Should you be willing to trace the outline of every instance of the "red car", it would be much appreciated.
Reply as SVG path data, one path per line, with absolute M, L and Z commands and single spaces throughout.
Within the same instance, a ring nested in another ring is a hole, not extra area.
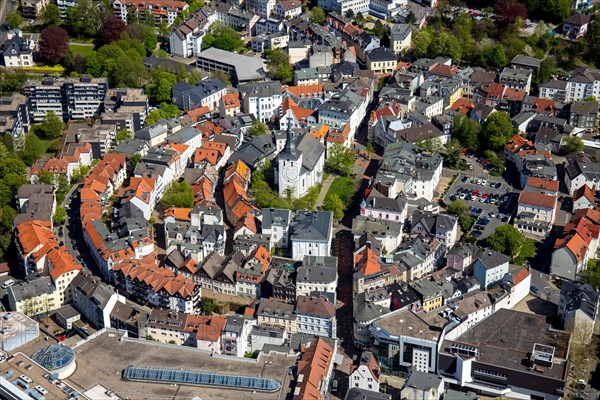
M 58 335 L 60 336 L 57 336 L 57 339 L 61 342 L 66 340 L 66 337 L 62 335 Z

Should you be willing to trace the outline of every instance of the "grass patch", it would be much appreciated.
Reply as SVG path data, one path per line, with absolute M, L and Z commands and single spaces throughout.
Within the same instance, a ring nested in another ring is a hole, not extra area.
M 93 44 L 94 42 L 94 38 L 69 38 L 70 42 L 76 43 Z
M 339 176 L 340 177 L 335 178 L 330 187 L 327 193 L 327 196 L 334 195 L 338 195 L 341 200 L 346 204 L 350 204 L 354 195 L 358 189 L 356 182 L 352 178 Z
M 70 51 L 71 51 L 73 55 L 78 54 L 80 54 L 86 57 L 94 50 L 94 46 L 89 46 L 72 44 L 68 46 Z

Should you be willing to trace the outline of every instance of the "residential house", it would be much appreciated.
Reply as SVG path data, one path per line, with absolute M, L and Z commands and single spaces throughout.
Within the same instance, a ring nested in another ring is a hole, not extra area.
M 334 264 L 332 266 L 309 266 L 309 261 L 318 257 L 310 256 L 305 259 L 305 265 L 297 269 L 296 274 L 296 297 L 305 296 L 322 296 L 327 297 L 332 304 L 336 305 L 336 294 L 338 274 L 337 273 L 337 260 L 333 257 L 322 257 L 329 260 L 326 265 Z
M 598 105 L 597 101 L 577 101 L 570 103 L 569 124 L 576 128 L 584 129 L 589 132 L 596 128 L 598 121 Z
M 324 400 L 329 392 L 329 385 L 333 370 L 335 353 L 335 347 L 330 345 L 323 338 L 319 338 L 302 347 L 301 350 L 301 355 L 297 365 L 297 370 L 294 385 L 293 400 Z
M 410 373 L 401 391 L 402 398 L 408 400 L 421 400 L 425 399 L 432 400 L 439 400 L 444 393 L 444 380 L 441 376 L 417 370 L 410 371 Z
M 412 27 L 408 24 L 393 24 L 390 30 L 390 37 L 391 47 L 394 53 L 398 54 L 406 52 L 412 45 Z
M 594 189 L 599 187 L 600 183 L 600 163 L 594 162 L 590 155 L 584 152 L 579 152 L 568 155 L 565 168 L 565 181 L 570 195 L 572 195 L 582 186 L 587 185 Z
M 576 282 L 564 281 L 561 287 L 558 315 L 564 323 L 568 330 L 572 324 L 575 330 L 578 326 L 585 332 L 593 332 L 595 323 L 600 305 L 600 293 L 589 284 L 583 284 Z
M 325 297 L 321 296 L 316 297 L 310 296 L 298 296 L 295 310 L 297 331 L 300 333 L 305 333 L 311 335 L 333 338 L 337 337 L 336 307 Z
M 380 388 L 380 369 L 377 360 L 371 351 L 363 351 L 359 359 L 357 364 L 353 365 L 352 371 L 349 376 L 349 381 L 348 388 L 358 388 L 378 393 Z
M 425 236 L 433 239 L 437 239 L 449 249 L 456 243 L 458 236 L 458 219 L 452 216 L 443 214 L 434 214 L 430 212 L 415 211 L 412 216 L 411 229 L 411 233 Z
M 391 50 L 385 47 L 379 47 L 370 51 L 366 55 L 366 59 L 367 69 L 381 75 L 388 74 L 392 74 L 396 69 L 398 61 L 397 55 Z
M 360 203 L 360 215 L 380 219 L 391 220 L 396 221 L 403 225 L 407 221 L 408 207 L 408 202 L 404 193 L 400 192 L 396 198 L 390 198 L 382 194 L 374 186 L 368 193 L 367 197 Z
M 253 114 L 260 122 L 267 122 L 277 117 L 279 108 L 283 100 L 281 83 L 277 81 L 271 82 L 260 82 L 243 84 L 238 87 L 242 101 L 242 111 L 246 113 Z
M 240 93 L 236 91 L 237 92 L 223 94 L 219 102 L 219 111 L 221 115 L 225 116 L 229 116 L 233 117 L 241 113 L 241 108 Z
M 178 82 L 172 87 L 173 103 L 185 111 L 205 106 L 212 110 L 217 110 L 222 96 L 226 94 L 226 85 L 218 78 L 210 78 L 204 80 L 193 86 L 185 82 Z
M 522 191 L 519 196 L 517 213 L 514 224 L 524 235 L 536 238 L 545 238 L 550 232 L 557 216 L 558 212 L 557 200 L 556 196 L 536 192 Z
M 277 327 L 285 330 L 289 333 L 297 333 L 297 316 L 294 311 L 296 307 L 292 304 L 284 303 L 280 301 L 267 299 L 262 299 L 259 303 L 256 314 L 259 326 Z
M 270 249 L 277 248 L 287 248 L 289 244 L 289 230 L 291 219 L 291 211 L 286 209 L 262 209 L 262 217 L 261 232 L 264 234 L 269 235 Z
M 499 79 L 500 83 L 502 83 L 507 87 L 515 89 L 522 89 L 529 93 L 531 89 L 532 74 L 531 70 L 522 69 L 504 68 L 500 75 Z
M 226 323 L 223 329 L 221 340 L 222 348 L 222 354 L 237 357 L 243 357 L 251 348 L 252 343 L 251 342 L 250 335 L 257 322 L 255 319 L 243 316 L 235 315 L 226 317 Z
M 295 260 L 302 260 L 307 256 L 329 256 L 331 251 L 332 230 L 333 220 L 333 213 L 326 211 L 297 211 L 291 223 L 290 238 L 290 242 L 292 250 L 292 258 Z
M 573 40 L 578 39 L 583 36 L 584 36 L 588 29 L 588 26 L 591 20 L 591 16 L 584 14 L 577 13 L 567 18 L 563 23 L 563 28 L 562 33 L 570 39 Z
M 473 267 L 473 274 L 480 284 L 482 290 L 489 288 L 492 285 L 502 279 L 509 269 L 509 257 L 497 251 L 489 249 L 489 250 L 485 251 L 478 256 Z
M 573 211 L 575 211 L 588 208 L 591 209 L 595 208 L 596 204 L 594 190 L 587 185 L 584 185 L 578 189 L 575 193 L 573 197 Z
M 31 40 L 23 37 L 21 31 L 18 30 L 14 33 L 9 33 L 7 39 L 8 39 L 6 43 L 4 43 L 4 50 L 2 54 L 4 61 L 4 65 L 8 68 L 32 67 L 34 65 L 33 58 L 33 52 L 35 48 L 35 43 Z
M 114 14 L 118 16 L 126 25 L 129 19 L 140 19 L 145 20 L 146 16 L 153 19 L 153 23 L 157 25 L 164 21 L 168 26 L 173 24 L 178 16 L 189 8 L 188 3 L 177 0 L 151 0 L 147 2 L 137 2 L 130 0 L 114 0 L 113 7 Z M 151 23 L 152 21 L 147 21 L 147 23 Z

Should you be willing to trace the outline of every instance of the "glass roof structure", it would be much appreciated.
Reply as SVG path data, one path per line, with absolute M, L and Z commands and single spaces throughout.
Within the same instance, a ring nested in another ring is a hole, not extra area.
M 66 367 L 74 360 L 75 354 L 71 348 L 61 345 L 50 345 L 41 349 L 32 355 L 32 359 L 39 364 L 48 370 L 52 371 Z
M 125 380 L 140 381 L 159 382 L 221 387 L 242 390 L 249 390 L 267 392 L 277 392 L 281 387 L 281 383 L 273 379 L 265 378 L 229 375 L 168 368 L 160 368 L 130 365 L 126 369 L 124 375 Z

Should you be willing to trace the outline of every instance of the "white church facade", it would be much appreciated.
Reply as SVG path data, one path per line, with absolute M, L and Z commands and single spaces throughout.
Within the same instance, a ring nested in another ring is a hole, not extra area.
M 311 187 L 321 183 L 322 179 L 325 162 L 325 146 L 317 139 L 309 133 L 304 133 L 299 136 L 294 136 L 290 124 L 288 124 L 286 144 L 284 150 L 277 155 L 276 163 L 275 184 L 278 195 L 287 195 L 288 190 L 291 190 L 292 196 L 298 198 L 306 195 Z

